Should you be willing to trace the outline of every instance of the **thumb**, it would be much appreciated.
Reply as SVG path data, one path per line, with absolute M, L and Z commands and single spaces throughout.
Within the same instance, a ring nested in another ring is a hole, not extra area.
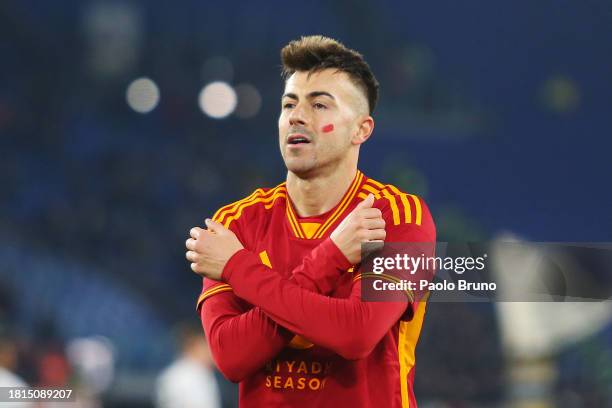
M 214 233 L 222 233 L 225 229 L 225 227 L 221 224 L 208 218 L 205 220 L 205 224 L 209 231 L 213 232 Z
M 374 200 L 374 195 L 370 193 L 367 197 L 356 206 L 355 209 L 356 210 L 364 208 L 370 208 L 373 206 Z

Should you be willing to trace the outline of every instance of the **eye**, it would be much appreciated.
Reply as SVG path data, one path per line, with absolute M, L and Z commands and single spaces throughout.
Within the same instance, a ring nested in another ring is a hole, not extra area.
M 313 107 L 318 110 L 322 109 L 326 109 L 327 108 L 324 104 L 320 103 L 315 103 L 314 102 Z
M 283 105 L 283 109 L 290 109 L 294 107 L 296 105 L 293 103 L 288 102 L 284 104 Z

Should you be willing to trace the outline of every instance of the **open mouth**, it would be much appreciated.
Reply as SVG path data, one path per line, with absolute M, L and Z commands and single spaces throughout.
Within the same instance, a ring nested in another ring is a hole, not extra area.
M 307 144 L 311 142 L 310 141 L 306 136 L 302 135 L 292 135 L 287 139 L 287 143 L 291 145 L 303 144 Z

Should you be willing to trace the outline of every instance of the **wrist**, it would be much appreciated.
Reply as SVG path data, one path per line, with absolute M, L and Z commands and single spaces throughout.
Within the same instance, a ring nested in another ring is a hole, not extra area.
M 331 237 L 329 237 L 320 244 L 322 250 L 324 250 L 327 255 L 330 262 L 337 268 L 342 270 L 346 270 L 353 266 L 353 264 L 345 255 Z
M 228 283 L 234 271 L 238 269 L 242 261 L 252 253 L 244 248 L 242 248 L 235 252 L 227 261 L 223 269 L 221 276 L 221 281 Z

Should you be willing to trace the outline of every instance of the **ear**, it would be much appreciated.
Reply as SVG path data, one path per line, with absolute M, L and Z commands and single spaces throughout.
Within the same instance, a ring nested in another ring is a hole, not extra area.
M 358 127 L 357 131 L 352 138 L 352 142 L 354 145 L 358 145 L 362 144 L 369 139 L 373 131 L 374 127 L 374 120 L 370 115 L 361 117 Z

